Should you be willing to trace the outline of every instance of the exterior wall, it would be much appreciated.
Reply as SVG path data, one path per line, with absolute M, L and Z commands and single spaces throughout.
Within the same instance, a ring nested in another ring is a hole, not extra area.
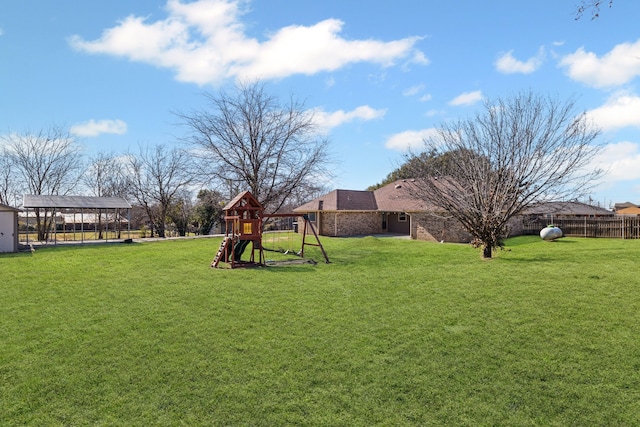
M 378 212 L 318 212 L 314 225 L 320 235 L 334 237 L 343 237 L 360 235 L 381 234 L 389 230 L 382 230 L 382 213 Z M 442 215 L 412 212 L 408 213 L 410 224 L 410 237 L 413 239 L 431 241 L 442 241 L 456 243 L 471 243 L 472 237 L 456 219 Z M 523 226 L 522 217 L 518 216 L 509 220 L 509 237 L 523 235 Z
M 434 241 L 441 241 L 457 243 L 469 243 L 472 239 L 471 235 L 467 232 L 457 220 L 438 215 L 426 213 L 411 213 L 411 239 Z
M 443 218 L 439 216 L 422 213 L 412 213 L 412 227 L 411 238 L 420 240 L 452 242 L 457 243 L 469 243 L 473 238 L 455 218 Z M 509 237 L 518 236 L 522 235 L 524 231 L 522 216 L 517 216 L 508 221 Z
M 410 233 L 410 228 L 411 218 L 409 214 L 405 214 L 406 221 L 400 221 L 400 213 L 387 213 L 387 231 L 391 233 L 397 233 L 409 235 Z
M 508 237 L 520 236 L 524 234 L 524 219 L 522 215 L 517 215 L 509 220 L 508 223 L 509 232 Z
M 382 214 L 377 212 L 320 212 L 317 216 L 320 224 L 316 224 L 320 235 L 335 237 L 342 237 L 383 233 L 382 226 Z
M 314 224 L 318 233 L 323 236 L 340 237 L 375 234 L 382 234 L 389 231 L 382 229 L 383 213 L 379 212 L 317 212 Z M 442 215 L 412 212 L 408 214 L 410 225 L 410 237 L 415 240 L 442 241 L 456 243 L 471 243 L 472 237 L 456 219 Z M 509 233 L 508 237 L 518 236 L 524 233 L 523 216 L 516 216 L 508 222 Z M 301 226 L 298 232 L 302 232 Z
M 17 213 L 13 211 L 6 211 L 0 210 L 0 253 L 7 252 L 17 252 L 18 248 L 18 238 Z

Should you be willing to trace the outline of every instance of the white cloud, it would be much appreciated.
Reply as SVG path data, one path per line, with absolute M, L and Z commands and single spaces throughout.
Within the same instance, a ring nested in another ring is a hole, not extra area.
M 325 80 L 325 87 L 330 88 L 334 86 L 335 86 L 336 82 L 334 77 L 330 77 Z
M 504 54 L 497 59 L 495 63 L 495 66 L 498 71 L 505 74 L 512 74 L 516 73 L 529 74 L 537 70 L 543 64 L 545 57 L 544 47 L 541 47 L 537 55 L 523 62 L 517 59 L 512 55 L 513 51 L 512 50 Z
M 461 94 L 449 102 L 449 105 L 454 106 L 468 105 L 472 105 L 483 99 L 482 98 L 482 91 L 474 91 L 472 92 L 466 92 Z
M 403 59 L 419 63 L 428 63 L 427 58 L 413 47 L 421 37 L 410 37 L 386 42 L 371 39 L 361 40 L 349 40 L 340 36 L 344 23 L 336 19 L 328 19 L 309 26 L 293 25 L 282 28 L 269 35 L 262 41 L 246 36 L 241 19 L 243 12 L 240 5 L 246 4 L 246 0 L 200 0 L 185 4 L 179 0 L 169 0 L 166 7 L 169 16 L 163 20 L 148 23 L 146 18 L 129 16 L 115 26 L 104 31 L 99 39 L 87 42 L 77 35 L 68 40 L 75 49 L 88 53 L 114 55 L 175 70 L 177 80 L 202 84 L 217 83 L 226 78 L 255 79 L 280 78 L 296 74 L 313 74 L 325 71 L 332 71 L 353 63 L 366 62 L 388 67 Z
M 611 96 L 603 106 L 594 109 L 587 112 L 587 116 L 592 120 L 600 127 L 604 130 L 611 130 L 626 127 L 640 127 L 640 97 L 636 95 L 625 92 L 617 92 Z
M 429 129 L 415 130 L 409 130 L 390 136 L 385 143 L 386 148 L 394 150 L 403 151 L 422 148 L 424 145 L 424 141 L 432 137 L 437 137 L 437 130 L 434 128 L 427 128 Z
M 603 180 L 608 183 L 640 179 L 640 144 L 628 141 L 624 141 L 606 145 L 600 154 L 593 160 L 593 168 L 600 168 L 607 173 Z
M 127 123 L 121 120 L 99 120 L 97 121 L 92 119 L 88 121 L 71 127 L 70 132 L 75 135 L 83 137 L 94 137 L 104 133 L 121 135 L 127 133 Z
M 4 31 L 0 26 L 0 36 L 4 35 Z
M 375 109 L 365 105 L 366 106 L 360 106 L 351 111 L 340 110 L 333 112 L 325 112 L 321 110 L 313 110 L 314 120 L 318 126 L 327 130 L 355 120 L 367 121 L 377 119 L 383 117 L 386 113 L 386 109 Z
M 416 95 L 424 90 L 425 86 L 424 84 L 419 84 L 408 88 L 403 91 L 403 96 L 412 96 Z
M 412 59 L 408 62 L 423 65 L 428 65 L 431 61 L 425 56 L 423 52 L 418 50 L 414 50 Z
M 567 69 L 567 74 L 574 80 L 579 81 L 593 87 L 600 88 L 619 86 L 628 83 L 640 74 L 640 39 L 634 43 L 624 43 L 617 45 L 609 52 L 599 58 L 595 53 L 585 51 L 584 48 L 580 48 L 572 54 L 567 55 L 562 58 L 559 65 Z
M 410 70 L 410 65 L 415 64 L 424 66 L 430 64 L 430 60 L 424 55 L 424 53 L 418 50 L 414 50 L 412 55 L 402 66 L 402 70 L 406 72 Z M 418 39 L 422 39 L 421 37 Z
M 432 95 L 428 93 L 426 94 L 424 94 L 419 100 L 422 102 L 426 102 L 432 99 Z

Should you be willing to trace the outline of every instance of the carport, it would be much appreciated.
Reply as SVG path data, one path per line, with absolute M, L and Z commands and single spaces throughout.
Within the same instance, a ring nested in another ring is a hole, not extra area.
M 27 227 L 26 242 L 29 243 L 29 213 L 31 208 L 33 213 L 38 210 L 44 210 L 45 214 L 53 217 L 53 228 L 54 242 L 57 243 L 58 228 L 55 219 L 57 213 L 61 214 L 66 211 L 65 215 L 72 215 L 73 230 L 74 236 L 79 231 L 81 244 L 85 241 L 85 232 L 98 233 L 98 224 L 102 224 L 103 217 L 106 225 L 105 236 L 105 241 L 108 241 L 109 229 L 109 222 L 113 223 L 115 231 L 123 231 L 115 229 L 122 221 L 121 210 L 126 210 L 127 238 L 130 238 L 130 214 L 131 206 L 129 202 L 122 198 L 118 197 L 67 196 L 43 195 L 23 195 L 23 207 L 26 213 Z M 65 223 L 62 231 L 66 234 L 67 228 Z M 86 225 L 90 223 L 94 225 L 93 229 Z M 78 219 L 80 226 L 77 230 L 78 223 Z

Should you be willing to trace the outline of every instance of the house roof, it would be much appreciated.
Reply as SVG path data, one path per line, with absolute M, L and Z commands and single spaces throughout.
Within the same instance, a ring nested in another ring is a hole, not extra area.
M 222 209 L 226 211 L 243 207 L 247 206 L 250 207 L 262 209 L 262 206 L 258 200 L 248 191 L 244 191 L 240 193 Z
M 415 180 L 399 180 L 374 191 L 365 191 L 337 189 L 327 194 L 317 198 L 294 209 L 294 212 L 333 211 L 377 211 L 386 212 L 390 211 L 413 212 L 430 210 L 436 207 L 432 205 L 428 205 L 414 196 L 412 196 L 412 187 L 416 185 Z
M 373 191 L 335 190 L 323 196 L 317 198 L 294 209 L 295 213 L 321 211 L 369 211 L 392 212 L 421 212 L 437 210 L 437 206 L 423 200 L 414 194 L 420 194 L 418 186 L 420 181 L 412 179 L 401 179 Z M 585 203 L 569 201 L 565 202 L 551 202 L 539 203 L 526 210 L 524 214 L 535 215 L 549 214 L 560 215 L 587 216 L 613 216 L 614 212 L 597 206 L 593 206 Z M 638 208 L 638 214 L 640 214 L 640 208 Z
M 321 211 L 354 211 L 377 210 L 377 204 L 372 191 L 364 191 L 336 189 L 307 203 L 294 209 L 294 212 Z
M 13 212 L 20 212 L 21 210 L 8 205 L 2 204 L 0 202 L 0 211 L 4 211 L 4 212 L 8 211 Z
M 415 196 L 418 191 L 418 181 L 411 179 L 398 180 L 374 191 L 375 197 L 378 203 L 379 210 L 384 211 L 394 211 L 415 212 L 433 210 L 438 208 L 434 205 L 426 202 Z
M 615 203 L 614 208 L 615 212 L 616 211 L 626 208 L 633 207 L 639 207 L 635 204 L 630 202 L 625 202 L 621 203 Z
M 634 206 L 624 208 L 620 209 L 615 212 L 616 214 L 627 215 L 640 215 L 640 207 Z
M 579 202 L 563 201 L 565 202 L 549 202 L 539 203 L 527 209 L 524 213 L 531 215 L 551 214 L 558 215 L 591 216 L 614 216 L 613 212 L 601 207 L 593 206 L 585 203 Z
M 75 208 L 98 209 L 130 209 L 131 205 L 125 199 L 117 197 L 102 197 L 80 196 L 37 195 L 23 195 L 23 206 L 26 208 Z

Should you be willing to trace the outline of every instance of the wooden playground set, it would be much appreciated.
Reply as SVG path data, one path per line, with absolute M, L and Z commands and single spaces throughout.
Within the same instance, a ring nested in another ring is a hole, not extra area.
M 263 206 L 259 202 L 248 190 L 239 194 L 224 207 L 226 228 L 226 233 L 211 263 L 211 267 L 217 268 L 222 261 L 231 268 L 258 266 L 263 266 L 267 265 L 264 254 L 263 235 L 265 222 L 273 218 L 294 218 L 303 217 L 302 240 L 300 249 L 287 251 L 294 253 L 302 259 L 304 259 L 305 246 L 312 246 L 319 247 L 326 263 L 330 262 L 313 225 L 307 215 L 291 214 L 265 214 Z M 246 251 L 249 259 L 241 260 Z M 311 239 L 312 234 L 314 241 L 306 241 Z

